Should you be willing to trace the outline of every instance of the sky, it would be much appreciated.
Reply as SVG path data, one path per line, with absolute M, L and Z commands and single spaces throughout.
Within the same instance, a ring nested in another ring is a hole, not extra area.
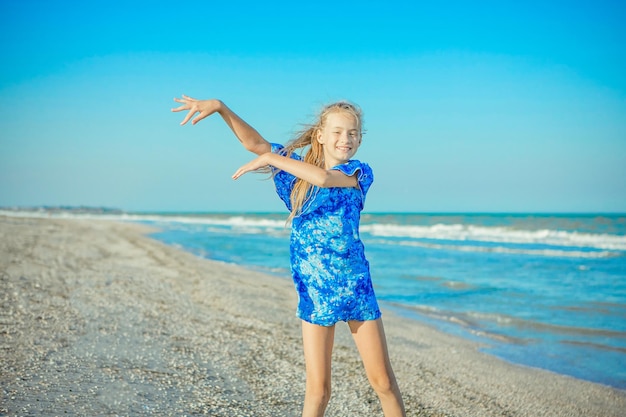
M 171 112 L 174 97 L 219 98 L 270 141 L 283 144 L 326 103 L 347 98 L 363 107 L 366 133 L 356 157 L 374 169 L 375 181 L 367 197 L 366 212 L 626 212 L 626 1 L 423 1 L 211 2 L 181 3 L 153 1 L 0 1 L 0 206 L 101 206 L 133 211 L 267 212 L 285 210 L 268 179 L 256 173 L 234 181 L 230 177 L 238 167 L 251 159 L 217 114 L 193 126 L 179 126 L 184 114 Z

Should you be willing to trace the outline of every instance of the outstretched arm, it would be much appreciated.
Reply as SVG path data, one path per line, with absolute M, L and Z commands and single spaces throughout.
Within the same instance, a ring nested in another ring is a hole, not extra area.
M 266 153 L 271 150 L 271 146 L 269 142 L 262 137 L 259 133 L 236 114 L 222 102 L 216 99 L 204 100 L 200 100 L 194 99 L 183 94 L 181 98 L 174 98 L 174 100 L 182 105 L 172 109 L 173 112 L 188 111 L 188 113 L 180 124 L 185 125 L 191 118 L 193 126 L 201 120 L 217 112 L 223 119 L 246 149 L 258 155 Z M 192 119 L 197 112 L 199 114 Z
M 305 162 L 269 152 L 261 155 L 238 169 L 232 177 L 233 179 L 237 179 L 247 172 L 251 172 L 270 165 L 281 170 L 285 171 L 314 185 L 322 188 L 335 187 L 358 187 L 357 175 L 349 176 L 340 171 L 331 169 L 324 169 Z

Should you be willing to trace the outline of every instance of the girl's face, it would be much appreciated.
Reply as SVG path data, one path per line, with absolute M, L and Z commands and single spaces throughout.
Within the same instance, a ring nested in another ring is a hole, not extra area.
M 323 127 L 318 132 L 318 142 L 322 145 L 323 149 L 325 168 L 329 169 L 333 167 L 347 162 L 355 155 L 361 143 L 361 138 L 359 126 L 356 119 L 350 114 L 342 112 L 334 112 L 327 115 Z

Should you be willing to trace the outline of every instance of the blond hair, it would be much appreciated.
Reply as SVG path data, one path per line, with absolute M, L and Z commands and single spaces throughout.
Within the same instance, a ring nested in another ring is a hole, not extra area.
M 329 114 L 334 113 L 344 113 L 353 117 L 357 124 L 358 134 L 360 138 L 363 134 L 362 121 L 363 118 L 361 109 L 355 104 L 345 101 L 341 101 L 324 106 L 320 112 L 315 123 L 307 125 L 300 131 L 285 146 L 286 155 L 289 156 L 293 153 L 298 150 L 305 153 L 302 159 L 305 162 L 321 168 L 325 168 L 324 154 L 322 145 L 318 142 L 317 138 L 325 126 L 326 120 Z M 308 198 L 310 198 L 314 188 L 312 184 L 301 179 L 297 178 L 290 195 L 291 207 L 291 212 L 288 218 L 288 221 L 301 214 L 304 205 Z

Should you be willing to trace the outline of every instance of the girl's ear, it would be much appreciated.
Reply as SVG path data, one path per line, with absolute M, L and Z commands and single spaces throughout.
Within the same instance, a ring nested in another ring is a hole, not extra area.
M 318 142 L 318 143 L 323 144 L 322 137 L 322 132 L 320 128 L 316 129 L 315 134 L 314 132 L 315 137 Z

